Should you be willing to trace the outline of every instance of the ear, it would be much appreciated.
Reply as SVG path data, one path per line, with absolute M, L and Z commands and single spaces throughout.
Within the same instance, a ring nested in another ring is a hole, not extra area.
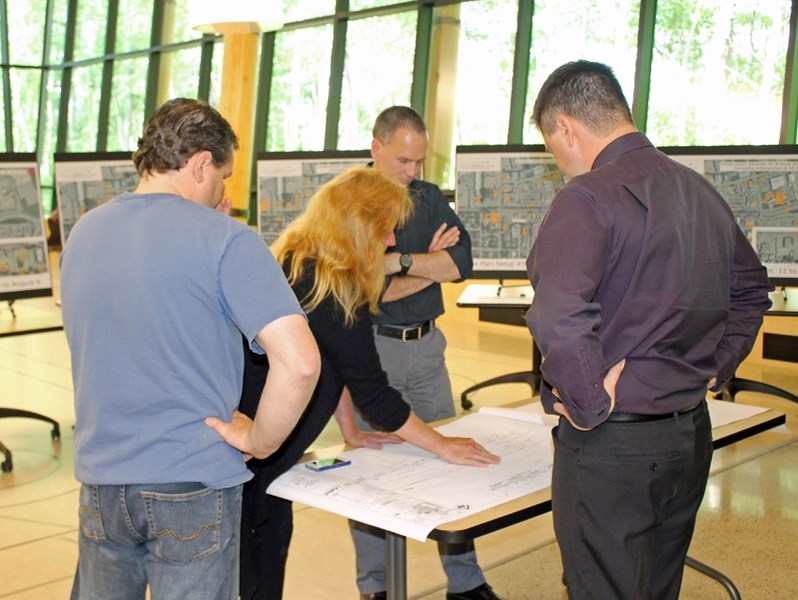
M 207 176 L 206 169 L 213 165 L 212 154 L 206 150 L 202 150 L 193 155 L 189 160 L 188 166 L 190 166 L 192 176 L 197 183 L 202 183 Z
M 372 140 L 371 147 L 371 156 L 375 161 L 378 157 L 381 150 L 382 146 L 381 142 L 375 138 Z
M 562 133 L 569 146 L 573 146 L 575 133 L 575 123 L 569 116 L 563 114 L 556 116 L 555 122 L 555 126 L 560 133 Z

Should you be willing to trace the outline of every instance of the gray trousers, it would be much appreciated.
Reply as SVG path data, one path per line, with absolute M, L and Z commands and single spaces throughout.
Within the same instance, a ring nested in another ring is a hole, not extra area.
M 451 384 L 444 357 L 447 339 L 439 329 L 434 328 L 428 334 L 418 340 L 407 342 L 378 335 L 375 338 L 383 369 L 387 372 L 391 386 L 399 391 L 418 417 L 426 423 L 454 416 L 455 412 Z M 368 594 L 386 590 L 385 557 L 385 532 L 380 529 L 350 521 L 350 530 L 355 545 L 357 574 L 357 585 L 361 593 Z M 438 544 L 441 561 L 448 580 L 448 592 L 463 592 L 482 585 L 486 580 L 478 564 L 473 542 L 460 544 Z M 360 427 L 365 430 L 373 429 L 355 414 Z

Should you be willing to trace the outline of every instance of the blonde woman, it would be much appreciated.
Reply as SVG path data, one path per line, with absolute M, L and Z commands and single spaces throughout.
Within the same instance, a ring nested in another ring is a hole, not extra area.
M 371 319 L 385 286 L 384 255 L 386 248 L 394 244 L 394 229 L 404 223 L 413 211 L 406 187 L 390 176 L 368 166 L 348 170 L 322 186 L 310 201 L 305 212 L 287 227 L 271 248 L 306 314 L 322 355 L 322 373 L 308 408 L 284 447 L 267 459 L 248 463 L 256 476 L 245 488 L 242 533 L 241 594 L 243 599 L 281 599 L 285 559 L 292 530 L 291 503 L 265 494 L 270 481 L 294 465 L 336 412 L 345 385 L 355 406 L 376 428 L 429 451 L 452 463 L 480 466 L 498 463 L 499 459 L 471 439 L 444 437 L 417 418 L 399 392 L 390 387 L 380 364 L 373 337 Z M 268 365 L 249 353 L 240 411 L 254 415 Z M 363 445 L 375 445 L 392 440 L 389 436 L 363 433 Z M 339 416 L 347 423 L 348 397 L 342 401 Z

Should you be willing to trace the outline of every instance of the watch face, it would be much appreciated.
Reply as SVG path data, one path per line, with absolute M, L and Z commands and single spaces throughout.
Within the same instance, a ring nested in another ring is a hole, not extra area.
M 413 259 L 411 255 L 409 254 L 402 254 L 400 257 L 399 261 L 401 266 L 407 268 L 409 268 L 413 263 Z

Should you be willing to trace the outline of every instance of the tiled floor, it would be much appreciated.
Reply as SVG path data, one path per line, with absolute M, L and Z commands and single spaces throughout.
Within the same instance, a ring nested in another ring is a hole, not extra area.
M 61 422 L 62 441 L 51 443 L 49 425 L 25 419 L 0 419 L 0 440 L 14 452 L 14 472 L 0 474 L 0 599 L 29 600 L 68 599 L 76 559 L 77 485 L 72 474 L 71 426 L 74 422 L 68 352 L 62 331 L 0 338 L 0 405 L 43 412 Z M 758 435 L 716 453 L 713 470 L 690 555 L 730 575 L 745 600 L 798 599 L 795 565 L 798 549 L 798 404 L 758 394 L 740 394 L 737 401 L 777 408 L 788 413 L 787 427 Z M 561 600 L 566 598 L 549 516 L 543 516 L 477 540 L 480 561 L 491 584 L 503 598 L 517 600 Z M 345 519 L 297 505 L 294 538 L 289 559 L 285 597 L 289 600 L 346 600 L 358 598 L 354 582 L 353 553 Z M 448 298 L 449 313 L 438 322 L 449 338 L 448 361 L 456 397 L 472 383 L 500 374 L 527 369 L 531 359 L 531 346 L 524 328 L 478 322 L 472 309 L 456 309 Z M 409 596 L 435 600 L 445 599 L 445 582 L 433 543 L 408 542 Z M 43 326 L 59 315 L 53 298 L 18 301 L 16 327 Z M 769 382 L 798 393 L 798 367 L 787 365 L 764 367 L 744 365 L 739 375 Z M 681 597 L 688 599 L 723 599 L 729 596 L 720 585 L 688 569 Z M 484 389 L 473 395 L 476 405 L 498 404 L 529 397 L 529 389 L 520 383 Z M 319 438 L 318 445 L 337 444 L 340 439 L 333 425 Z M 0 302 L 0 333 L 12 327 L 11 315 Z M 456 297 L 458 290 L 453 288 L 447 296 Z

